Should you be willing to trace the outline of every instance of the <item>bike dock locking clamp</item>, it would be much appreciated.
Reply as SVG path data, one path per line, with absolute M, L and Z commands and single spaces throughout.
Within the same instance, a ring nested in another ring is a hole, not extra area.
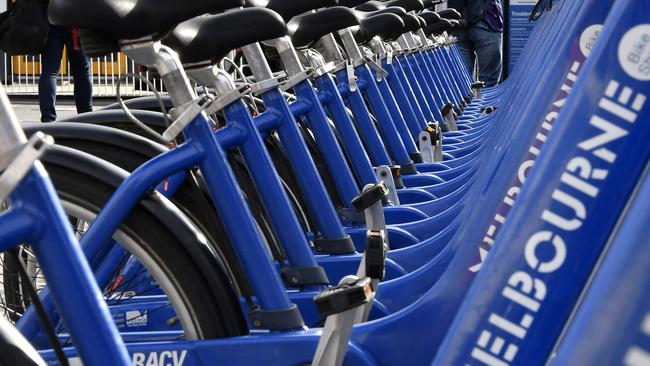
M 375 168 L 375 172 L 378 179 L 381 182 L 388 188 L 388 193 L 386 197 L 389 203 L 393 205 L 399 205 L 400 203 L 397 192 L 397 183 L 395 182 L 393 169 L 386 165 L 382 165 Z
M 370 184 L 365 186 L 362 194 L 356 197 L 352 202 L 355 207 L 359 210 L 363 210 L 366 218 L 366 223 L 367 231 L 365 243 L 365 249 L 357 273 L 357 277 L 367 277 L 371 279 L 373 290 L 377 289 L 379 283 L 384 277 L 386 255 L 389 248 L 386 236 L 386 226 L 384 216 L 382 201 L 390 192 L 383 182 L 374 185 Z M 355 319 L 355 323 L 361 323 L 367 321 L 372 305 L 372 301 L 364 306 L 359 308 Z M 374 300 L 374 291 L 372 296 Z
M 449 131 L 458 131 L 458 128 L 456 122 L 456 116 L 454 110 L 454 105 L 450 102 L 448 102 L 441 110 L 444 120 L 446 126 L 448 127 Z
M 474 97 L 477 99 L 482 99 L 482 90 L 485 86 L 484 82 L 480 81 L 479 81 L 477 82 L 476 82 L 471 85 L 471 89 L 472 89 L 474 93 Z
M 389 194 L 389 188 L 382 182 L 375 184 L 369 184 L 364 187 L 363 193 L 353 199 L 352 202 L 353 206 L 359 211 L 364 211 L 367 230 L 381 230 L 386 231 L 386 226 L 384 218 L 382 202 L 385 197 Z
M 434 123 L 429 123 L 425 130 L 420 133 L 418 139 L 418 145 L 423 162 L 430 163 L 438 162 L 443 160 L 442 147 L 442 131 L 438 122 L 432 122 Z
M 348 342 L 352 332 L 353 325 L 367 320 L 379 282 L 383 279 L 385 272 L 385 261 L 388 249 L 382 201 L 388 194 L 388 189 L 382 181 L 374 185 L 370 184 L 365 187 L 363 193 L 351 201 L 357 210 L 363 210 L 366 217 L 367 232 L 364 253 L 356 276 L 350 275 L 341 279 L 338 286 L 327 289 L 315 297 L 314 301 L 320 314 L 327 317 L 312 365 L 341 365 L 348 347 Z
M 351 335 L 357 308 L 371 301 L 373 292 L 370 278 L 359 278 L 355 276 L 345 276 L 340 282 L 338 286 L 327 289 L 313 298 L 320 315 L 327 316 L 321 337 L 319 341 L 315 355 L 311 365 L 316 366 L 324 366 L 341 365 L 348 348 L 348 342 Z

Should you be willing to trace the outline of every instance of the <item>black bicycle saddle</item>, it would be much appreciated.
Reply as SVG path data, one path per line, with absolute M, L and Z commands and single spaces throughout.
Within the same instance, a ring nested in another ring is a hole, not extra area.
M 420 26 L 420 28 L 423 28 L 427 26 L 428 24 L 426 20 L 418 14 L 415 15 L 415 16 L 419 22 Z
M 426 35 L 437 35 L 442 33 L 446 31 L 450 31 L 452 29 L 452 25 L 450 21 L 446 19 L 442 19 L 438 22 L 430 25 L 424 28 L 423 30 Z
M 466 26 L 466 21 L 462 23 L 461 22 L 460 20 L 453 19 L 449 19 L 449 21 L 451 25 L 452 29 L 460 28 L 464 27 L 463 26 L 464 23 Z
M 358 6 L 367 2 L 369 0 L 339 0 L 338 3 L 338 5 L 353 8 Z
M 433 0 L 423 0 L 423 4 L 425 9 L 431 9 L 435 7 L 435 1 Z
M 384 7 L 396 6 L 404 8 L 407 12 L 414 11 L 419 11 L 424 9 L 424 5 L 422 0 L 393 0 L 384 2 L 383 1 Z
M 405 24 L 403 32 L 412 32 L 422 28 L 422 24 L 420 18 L 412 14 L 403 14 L 402 18 Z
M 450 19 L 461 19 L 461 15 L 456 9 L 450 8 L 448 9 L 442 10 L 437 12 L 438 14 L 441 18 Z
M 426 22 L 428 26 L 429 25 L 439 22 L 441 18 L 438 13 L 431 11 L 425 11 L 418 13 L 418 16 L 422 17 Z
M 364 44 L 370 41 L 373 37 L 378 36 L 383 39 L 394 38 L 395 33 L 399 32 L 398 35 L 404 32 L 404 22 L 399 15 L 391 13 L 384 13 L 370 16 L 361 16 L 360 24 L 357 31 L 354 34 L 355 39 L 359 44 Z
M 167 31 L 179 23 L 205 13 L 216 12 L 238 7 L 243 5 L 243 0 L 185 0 L 181 2 L 174 0 L 50 0 L 48 7 L 48 16 L 51 23 L 56 25 L 75 26 L 115 39 L 135 39 L 157 34 Z
M 401 17 L 407 13 L 405 9 L 401 7 L 399 7 L 393 6 L 395 7 L 390 7 L 378 10 L 372 11 L 367 11 L 355 10 L 355 14 L 359 17 L 363 19 L 377 15 L 388 13 L 397 15 Z
M 265 7 L 274 11 L 281 15 L 284 20 L 288 22 L 292 18 L 307 11 L 336 6 L 339 2 L 336 0 L 245 0 L 246 6 Z
M 204 15 L 184 22 L 175 27 L 162 41 L 177 52 L 181 61 L 185 64 L 219 60 L 228 54 L 231 50 L 253 43 L 281 37 L 287 34 L 286 24 L 279 14 L 269 9 L 263 8 L 247 8 L 216 15 Z
M 414 11 L 418 11 L 424 9 L 424 4 L 423 6 L 422 0 L 394 0 L 385 2 L 375 1 L 369 1 L 362 4 L 355 8 L 358 10 L 367 11 L 379 10 L 386 8 L 395 6 L 404 8 L 407 12 Z
M 403 23 L 403 27 L 397 27 L 393 29 L 384 29 L 380 36 L 381 36 L 383 40 L 392 41 L 396 39 L 403 34 L 410 31 L 415 31 L 422 28 L 420 21 L 417 16 L 412 15 L 405 12 L 396 12 L 392 13 L 400 17 Z
M 389 29 L 387 28 L 383 29 L 380 35 L 381 38 L 385 40 L 394 40 L 402 34 L 406 32 L 404 28 L 405 25 L 406 11 L 404 8 L 394 6 L 378 10 L 367 12 L 356 10 L 356 14 L 357 14 L 362 18 L 373 16 L 375 15 L 388 13 L 396 15 L 400 17 L 402 26 L 397 27 Z
M 353 26 L 359 25 L 359 20 L 356 16 L 353 10 L 342 6 L 337 6 L 310 13 L 295 17 L 287 24 L 293 44 L 297 47 L 304 47 L 308 46 L 315 41 L 330 33 Z

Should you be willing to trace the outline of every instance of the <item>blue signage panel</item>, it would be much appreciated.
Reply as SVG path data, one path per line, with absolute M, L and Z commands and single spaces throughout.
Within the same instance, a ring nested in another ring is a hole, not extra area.
M 509 51 L 508 69 L 512 71 L 514 66 L 517 62 L 536 23 L 528 21 L 530 14 L 534 7 L 536 0 L 509 0 L 509 13 L 507 17 L 509 25 L 508 41 Z

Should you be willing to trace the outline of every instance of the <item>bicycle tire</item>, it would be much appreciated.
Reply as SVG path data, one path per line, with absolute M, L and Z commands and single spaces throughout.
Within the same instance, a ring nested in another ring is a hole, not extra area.
M 184 314 L 178 314 L 188 339 L 199 339 L 220 338 L 245 334 L 247 329 L 238 299 L 225 275 L 220 281 L 215 292 L 215 278 L 208 280 L 190 255 L 168 227 L 169 223 L 162 222 L 145 208 L 142 203 L 138 203 L 121 225 L 119 231 L 130 239 L 124 245 L 130 253 L 133 253 L 149 272 L 165 278 L 156 278 L 172 304 L 176 303 L 174 309 L 178 312 L 182 307 Z M 113 185 L 79 169 L 50 161 L 45 157 L 45 167 L 64 206 L 68 212 L 75 207 L 85 210 L 96 216 L 114 192 Z M 212 296 L 216 291 L 221 296 Z

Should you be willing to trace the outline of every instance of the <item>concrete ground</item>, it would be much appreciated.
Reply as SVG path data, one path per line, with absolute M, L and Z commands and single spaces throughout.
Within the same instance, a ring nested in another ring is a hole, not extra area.
M 40 111 L 37 97 L 26 97 L 22 96 L 18 97 L 13 97 L 9 96 L 13 107 L 20 122 L 40 122 Z M 77 114 L 73 99 L 69 97 L 61 97 L 63 98 L 58 98 L 56 108 L 58 118 L 68 117 Z M 100 108 L 113 102 L 114 102 L 114 98 L 94 98 L 93 103 L 96 108 Z

